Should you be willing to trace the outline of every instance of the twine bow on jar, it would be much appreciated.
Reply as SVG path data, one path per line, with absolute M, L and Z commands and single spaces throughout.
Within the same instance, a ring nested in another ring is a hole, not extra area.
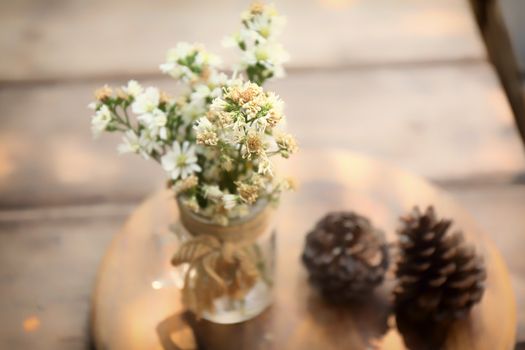
M 225 296 L 235 299 L 242 299 L 252 288 L 261 276 L 258 265 L 260 259 L 255 242 L 268 226 L 270 217 L 270 209 L 266 206 L 254 215 L 243 221 L 227 226 L 222 226 L 210 223 L 190 212 L 179 204 L 181 222 L 192 236 L 189 240 L 185 241 L 177 250 L 171 261 L 174 266 L 188 264 L 188 268 L 185 273 L 182 294 L 183 303 L 199 317 L 205 311 L 214 312 L 214 301 L 218 298 Z

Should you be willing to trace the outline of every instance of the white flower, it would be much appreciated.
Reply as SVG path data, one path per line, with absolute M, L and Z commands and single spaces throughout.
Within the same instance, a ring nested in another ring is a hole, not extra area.
M 210 146 L 216 146 L 218 143 L 218 137 L 215 126 L 211 123 L 207 117 L 203 117 L 198 120 L 194 126 L 194 130 L 196 131 L 196 138 L 197 144 L 205 145 Z
M 209 107 L 210 111 L 213 112 L 220 112 L 224 110 L 228 105 L 228 103 L 220 97 L 218 97 L 214 99 Z
M 196 75 L 191 71 L 191 69 L 186 66 L 180 65 L 175 62 L 168 62 L 160 65 L 160 69 L 163 73 L 168 74 L 173 77 L 173 78 L 178 79 L 182 78 L 185 81 L 193 80 Z
M 253 130 L 255 130 L 255 132 L 262 133 L 264 133 L 267 127 L 268 123 L 267 119 L 263 118 L 258 118 L 250 125 L 250 129 Z
M 208 131 L 213 131 L 216 129 L 207 117 L 203 117 L 196 121 L 194 128 L 197 134 Z
M 239 42 L 242 42 L 246 48 L 251 48 L 257 45 L 257 43 L 264 42 L 267 40 L 262 37 L 255 31 L 248 29 L 244 28 L 243 27 L 238 34 L 238 38 Z
M 123 138 L 123 143 L 118 146 L 118 152 L 121 154 L 129 153 L 133 153 L 140 154 L 145 159 L 149 159 L 151 155 L 154 151 L 159 152 L 161 151 L 161 147 L 147 131 L 146 129 L 142 131 L 139 136 L 132 130 L 128 130 L 125 134 Z
M 166 113 L 159 109 L 156 109 L 152 111 L 153 112 L 143 114 L 137 117 L 137 118 L 141 123 L 149 128 L 160 127 L 165 126 L 167 122 L 167 118 Z
M 228 80 L 228 78 L 226 74 L 221 72 L 217 72 L 216 70 L 212 70 L 208 79 L 208 83 L 212 86 L 218 88 L 219 93 L 217 96 L 213 96 L 215 97 L 220 96 L 221 89 L 220 88 L 224 85 L 225 85 Z M 212 91 L 212 95 L 214 94 Z
M 167 139 L 167 130 L 166 125 L 167 121 L 167 117 L 166 113 L 161 110 L 157 108 L 150 113 L 146 113 L 139 116 L 137 118 L 141 123 L 143 125 L 147 127 L 150 131 L 153 136 L 160 136 L 160 138 L 164 140 Z
M 203 64 L 207 65 L 213 68 L 215 68 L 219 67 L 222 63 L 222 61 L 220 57 L 214 54 L 208 52 L 202 51 L 201 53 L 203 56 Z
M 181 79 L 187 82 L 193 82 L 197 80 L 206 67 L 216 68 L 220 63 L 220 59 L 215 55 L 209 53 L 199 44 L 191 44 L 184 42 L 180 42 L 176 47 L 169 50 L 166 56 L 166 62 L 160 65 L 160 70 L 164 73 L 168 74 L 177 79 Z
M 185 179 L 180 180 L 175 182 L 176 183 L 172 186 L 172 190 L 177 194 L 188 191 L 198 185 L 199 182 L 197 177 L 195 175 L 191 175 Z
M 298 147 L 297 143 L 295 139 L 292 135 L 281 132 L 275 137 L 276 144 L 282 157 L 287 158 L 292 154 L 296 153 L 298 149 Z
M 210 96 L 212 91 L 210 89 L 207 85 L 201 84 L 199 84 L 191 94 L 191 100 L 194 101 L 201 103 L 204 103 L 206 99 Z
M 264 66 L 266 71 L 265 74 L 280 77 L 284 76 L 284 71 L 283 64 L 289 59 L 288 55 L 276 39 L 285 23 L 285 17 L 279 16 L 273 5 L 266 5 L 255 3 L 249 10 L 243 13 L 241 17 L 243 26 L 237 33 L 230 37 L 223 40 L 223 45 L 231 47 L 236 45 L 243 51 L 239 68 L 244 69 L 260 64 Z
M 144 89 L 143 88 L 138 82 L 134 80 L 130 80 L 127 85 L 122 87 L 123 91 L 129 95 L 133 96 L 135 98 L 139 95 L 143 93 Z
M 249 206 L 245 204 L 237 204 L 234 208 L 230 210 L 230 217 L 234 218 L 238 218 L 247 216 L 250 212 Z
M 131 153 L 138 153 L 141 148 L 140 142 L 139 141 L 139 137 L 132 130 L 128 130 L 125 134 L 123 138 L 123 143 L 119 145 L 117 149 L 120 154 Z
M 258 172 L 259 174 L 273 176 L 272 164 L 267 156 L 265 156 L 260 158 L 258 166 Z
M 111 111 L 109 109 L 106 105 L 102 105 L 100 109 L 96 112 L 91 121 L 92 130 L 94 137 L 98 137 L 101 132 L 105 131 L 112 119 Z
M 248 28 L 252 30 L 257 32 L 260 36 L 266 39 L 269 39 L 279 35 L 282 31 L 283 28 L 286 23 L 286 18 L 282 16 L 277 16 L 276 13 L 272 14 L 266 13 L 258 16 L 254 16 L 251 20 L 247 22 Z
M 200 84 L 196 86 L 190 96 L 191 101 L 195 103 L 206 104 L 209 98 L 213 99 L 221 96 L 221 89 L 219 85 L 222 81 L 222 77 L 217 74 L 212 74 L 210 79 L 214 79 L 215 83 L 211 83 L 209 79 L 208 81 L 209 85 L 205 84 Z
M 162 168 L 170 174 L 171 178 L 175 180 L 179 178 L 184 179 L 196 172 L 200 172 L 201 168 L 197 163 L 197 158 L 195 154 L 195 146 L 190 146 L 189 141 L 184 141 L 182 145 L 178 142 L 174 142 L 171 150 L 168 151 L 161 159 Z
M 270 103 L 272 107 L 277 113 L 282 114 L 284 109 L 284 103 L 280 97 L 276 94 L 272 92 L 268 92 L 267 95 L 267 99 L 268 103 Z
M 174 62 L 167 62 L 159 65 L 159 68 L 162 73 L 171 75 L 174 77 L 176 77 L 176 75 L 171 72 L 175 69 L 176 65 Z
M 221 134 L 221 138 L 224 142 L 224 143 L 237 147 L 238 144 L 242 142 L 246 135 L 245 136 L 245 131 L 241 129 L 230 128 Z
M 136 96 L 136 98 L 131 107 L 133 112 L 140 115 L 147 113 L 151 113 L 158 107 L 160 100 L 160 93 L 158 89 L 153 87 L 148 87 L 144 92 Z
M 273 69 L 276 76 L 281 76 L 284 74 L 284 70 L 282 66 L 285 62 L 289 61 L 289 55 L 280 44 L 272 42 L 267 42 L 259 45 L 250 50 L 245 51 L 241 58 L 241 65 L 245 67 L 254 65 L 257 63 L 263 64 L 267 69 Z
M 191 101 L 181 105 L 180 110 L 179 110 L 182 115 L 185 122 L 190 123 L 194 121 L 206 113 L 206 104 L 202 101 L 197 100 L 195 101 L 191 100 Z
M 208 199 L 212 199 L 216 200 L 222 197 L 223 195 L 222 191 L 220 189 L 217 185 L 208 185 L 204 187 L 204 197 Z
M 237 204 L 237 196 L 235 195 L 230 194 L 226 194 L 222 196 L 222 199 L 224 207 L 227 210 L 232 210 Z
M 195 196 L 192 196 L 188 198 L 182 198 L 182 204 L 193 212 L 195 213 L 199 213 L 200 212 L 200 208 L 196 198 Z
M 168 49 L 167 57 L 167 61 L 170 62 L 176 62 L 180 59 L 184 58 L 191 54 L 195 49 L 195 45 L 185 42 L 179 42 L 176 46 L 176 47 L 169 50 Z

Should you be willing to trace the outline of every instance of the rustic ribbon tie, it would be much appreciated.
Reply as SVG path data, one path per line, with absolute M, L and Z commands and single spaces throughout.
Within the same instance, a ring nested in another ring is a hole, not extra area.
M 188 264 L 188 268 L 185 273 L 185 280 L 183 290 L 183 301 L 189 309 L 193 311 L 199 316 L 204 311 L 214 311 L 214 299 L 226 296 L 237 299 L 242 299 L 255 284 L 260 277 L 257 263 L 260 258 L 256 246 L 256 239 L 268 228 L 270 213 L 270 209 L 265 206 L 249 219 L 229 226 L 221 226 L 203 222 L 202 219 L 189 212 L 183 205 L 179 205 L 182 225 L 192 237 L 181 244 L 171 261 L 174 266 Z

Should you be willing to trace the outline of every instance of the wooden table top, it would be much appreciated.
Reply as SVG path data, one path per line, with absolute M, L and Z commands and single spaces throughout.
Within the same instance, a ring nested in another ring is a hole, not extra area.
M 176 209 L 169 193 L 163 191 L 151 197 L 135 210 L 109 248 L 100 269 L 93 301 L 93 332 L 97 349 L 195 349 L 198 343 L 202 348 L 225 349 L 338 349 L 342 348 L 363 349 L 373 348 L 390 349 L 404 349 L 403 335 L 393 326 L 393 317 L 388 315 L 384 306 L 366 305 L 334 308 L 325 304 L 307 284 L 305 271 L 299 260 L 306 231 L 326 212 L 332 210 L 353 210 L 369 216 L 375 224 L 385 230 L 389 241 L 393 240 L 398 216 L 410 209 L 413 205 L 435 205 L 438 214 L 454 219 L 455 226 L 464 230 L 467 237 L 485 257 L 488 272 L 487 289 L 481 303 L 474 308 L 469 318 L 454 325 L 446 340 L 446 349 L 513 349 L 516 327 L 516 307 L 506 266 L 494 246 L 468 214 L 446 194 L 420 178 L 377 161 L 353 154 L 333 151 L 325 153 L 304 152 L 283 166 L 282 172 L 293 173 L 302 185 L 297 193 L 289 195 L 282 203 L 278 219 L 278 246 L 276 300 L 272 307 L 254 320 L 238 325 L 217 325 L 204 321 L 196 321 L 183 310 L 176 287 L 152 289 L 152 282 L 170 271 L 169 258 L 174 249 L 169 239 L 168 225 L 176 219 Z

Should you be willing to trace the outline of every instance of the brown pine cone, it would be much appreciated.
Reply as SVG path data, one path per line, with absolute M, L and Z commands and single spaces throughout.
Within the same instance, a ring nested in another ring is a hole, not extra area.
M 402 218 L 402 227 L 398 230 L 399 238 L 399 259 L 397 263 L 396 276 L 398 280 L 394 293 L 396 312 L 401 313 L 412 319 L 439 321 L 457 319 L 466 316 L 474 304 L 481 300 L 483 294 L 486 275 L 484 264 L 482 258 L 476 255 L 474 249 L 464 242 L 463 234 L 458 231 L 448 233 L 452 221 L 443 219 L 437 220 L 433 207 L 429 207 L 423 215 L 417 207 L 410 214 Z
M 346 302 L 366 295 L 382 282 L 388 265 L 388 252 L 383 233 L 372 226 L 368 219 L 352 212 L 334 212 L 327 215 L 318 222 L 312 231 L 308 233 L 302 257 L 303 262 L 309 272 L 309 279 L 312 284 L 319 289 L 324 297 L 333 302 Z

